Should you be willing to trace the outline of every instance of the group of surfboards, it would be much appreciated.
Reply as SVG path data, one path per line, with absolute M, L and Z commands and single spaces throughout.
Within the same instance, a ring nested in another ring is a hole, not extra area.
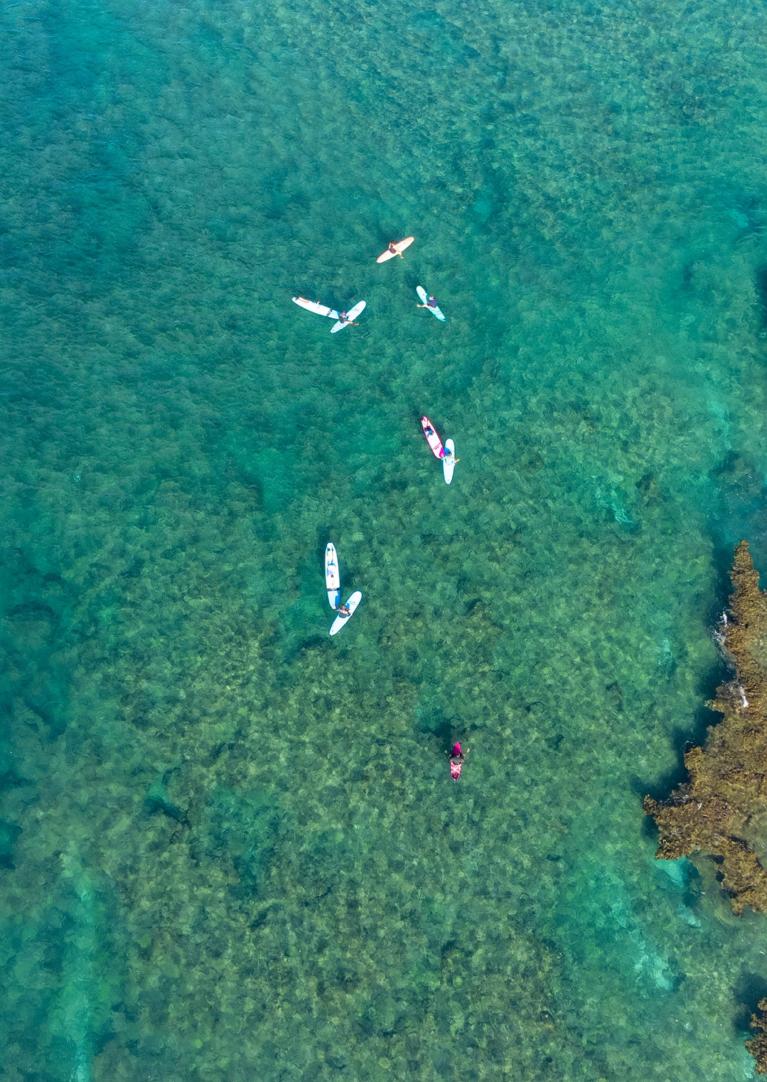
M 333 542 L 328 542 L 325 552 L 325 576 L 328 601 L 336 616 L 329 630 L 330 637 L 336 635 L 346 624 L 362 600 L 362 592 L 356 591 L 342 604 L 340 573 L 337 553 Z M 442 464 L 445 483 L 451 484 L 457 459 L 455 455 L 455 445 L 453 439 L 442 440 L 427 415 L 419 418 L 423 434 L 431 451 Z M 300 296 L 293 296 L 292 301 L 303 309 L 334 320 L 330 333 L 336 333 L 348 325 L 356 325 L 357 318 L 366 308 L 366 300 L 359 300 L 347 310 L 338 310 Z M 415 237 L 410 236 L 398 241 L 392 241 L 375 261 L 380 264 L 397 257 L 402 258 L 404 252 L 414 241 Z M 419 301 L 418 307 L 425 308 L 441 322 L 446 320 L 433 295 L 428 294 L 419 284 L 416 288 Z
M 356 325 L 357 317 L 362 314 L 366 306 L 366 300 L 360 300 L 347 310 L 337 310 L 321 303 L 299 296 L 293 296 L 292 301 L 303 309 L 334 320 L 330 333 L 336 333 L 348 325 Z M 386 250 L 377 257 L 376 262 L 382 263 L 398 256 L 402 257 L 405 250 L 413 243 L 415 238 L 411 236 L 396 242 L 390 242 Z M 434 296 L 427 293 L 423 286 L 417 285 L 416 290 L 420 302 L 419 307 L 426 308 L 440 321 L 445 321 L 445 317 L 438 305 Z

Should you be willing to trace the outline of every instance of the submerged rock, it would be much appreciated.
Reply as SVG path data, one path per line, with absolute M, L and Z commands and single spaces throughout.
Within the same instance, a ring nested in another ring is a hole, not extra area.
M 657 801 L 648 796 L 644 801 L 645 812 L 656 820 L 660 833 L 657 857 L 670 860 L 697 853 L 709 854 L 720 866 L 718 875 L 736 913 L 747 907 L 767 913 L 767 873 L 757 854 L 767 850 L 767 594 L 761 591 L 746 541 L 737 547 L 732 574 L 733 588 L 729 615 L 719 627 L 720 642 L 735 671 L 735 679 L 720 685 L 711 706 L 724 717 L 721 723 L 709 729 L 705 746 L 688 748 L 684 758 L 690 779 L 676 789 L 666 801 Z
M 767 913 L 767 872 L 758 855 L 767 851 L 767 593 L 763 592 L 746 542 L 741 542 L 736 551 L 732 573 L 733 591 L 728 612 L 723 614 L 714 635 L 727 662 L 735 669 L 734 678 L 720 685 L 710 706 L 722 715 L 722 721 L 709 729 L 704 747 L 691 747 L 684 756 L 690 779 L 673 791 L 669 799 L 659 802 L 647 796 L 644 801 L 645 812 L 656 820 L 660 834 L 657 857 L 669 860 L 696 853 L 709 854 L 719 866 L 717 875 L 737 915 L 747 907 Z M 756 1074 L 767 1074 L 767 998 L 762 998 L 750 1022 L 755 1036 L 745 1044 L 756 1061 Z
M 756 1074 L 767 1074 L 767 997 L 758 1001 L 756 1013 L 752 1014 L 750 1026 L 756 1035 L 746 1043 L 746 1047 L 756 1061 Z

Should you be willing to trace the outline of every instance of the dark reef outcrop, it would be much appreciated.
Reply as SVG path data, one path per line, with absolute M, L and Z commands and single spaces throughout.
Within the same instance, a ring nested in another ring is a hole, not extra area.
M 767 1074 L 767 997 L 758 1001 L 757 1012 L 751 1016 L 751 1029 L 756 1035 L 746 1043 L 746 1047 L 756 1061 L 756 1074 Z
M 767 913 L 767 871 L 757 855 L 767 853 L 767 594 L 759 589 L 759 579 L 747 543 L 742 541 L 736 549 L 732 574 L 733 591 L 728 612 L 723 615 L 717 634 L 722 648 L 734 672 L 734 679 L 719 686 L 710 707 L 722 714 L 722 721 L 708 730 L 705 746 L 690 747 L 683 756 L 690 779 L 675 789 L 665 802 L 645 797 L 643 810 L 653 817 L 659 829 L 658 858 L 671 859 L 701 853 L 710 855 L 719 865 L 718 876 L 736 914 L 747 908 Z M 767 1074 L 767 998 L 762 998 L 750 1022 L 754 1035 L 745 1045 L 756 1060 L 757 1074 Z
M 720 685 L 710 706 L 724 716 L 721 722 L 708 730 L 705 746 L 688 748 L 683 759 L 690 777 L 663 802 L 645 797 L 643 810 L 655 820 L 660 831 L 658 858 L 673 859 L 697 853 L 709 854 L 720 866 L 719 877 L 736 914 L 747 907 L 767 913 L 767 871 L 756 854 L 767 852 L 767 593 L 761 591 L 747 543 L 742 541 L 736 550 L 732 574 L 733 590 L 728 613 L 723 616 L 718 632 L 723 650 L 735 671 L 735 679 Z

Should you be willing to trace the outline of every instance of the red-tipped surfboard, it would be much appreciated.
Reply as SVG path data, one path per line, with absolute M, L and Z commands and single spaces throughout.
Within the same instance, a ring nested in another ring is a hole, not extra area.
M 337 320 L 339 314 L 336 310 L 324 305 L 319 302 L 309 300 L 302 297 L 298 296 L 292 298 L 293 302 L 300 307 L 308 311 L 327 317 L 332 318 Z
M 336 610 L 340 604 L 341 600 L 341 595 L 340 572 L 337 554 L 335 547 L 331 541 L 326 545 L 325 556 L 325 571 L 326 587 L 329 605 L 332 609 Z
M 412 235 L 399 241 L 391 243 L 384 252 L 379 255 L 376 260 L 377 263 L 383 263 L 398 256 L 402 256 L 403 252 L 413 244 L 415 238 Z
M 428 417 L 424 415 L 420 420 L 423 433 L 432 452 L 436 458 L 441 460 L 444 456 L 444 450 L 442 442 L 433 425 Z

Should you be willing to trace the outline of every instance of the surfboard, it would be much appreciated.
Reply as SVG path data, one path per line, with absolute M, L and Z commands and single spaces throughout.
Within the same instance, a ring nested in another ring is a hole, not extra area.
M 356 590 L 348 599 L 346 603 L 351 611 L 349 615 L 345 617 L 338 615 L 329 629 L 329 635 L 334 636 L 348 623 L 362 599 L 362 593 Z
M 451 484 L 456 463 L 455 454 L 455 448 L 454 441 L 450 438 L 445 441 L 445 449 L 448 454 L 442 459 L 443 473 L 446 484 Z
M 429 306 L 427 302 L 428 300 L 428 295 L 425 290 L 421 285 L 417 285 L 416 290 L 421 302 L 434 317 L 441 321 L 445 321 L 446 318 L 441 310 L 438 306 Z
M 339 314 L 336 310 L 324 305 L 319 302 L 312 301 L 299 296 L 292 298 L 293 302 L 303 309 L 329 318 L 338 319 Z
M 336 333 L 348 324 L 354 321 L 358 315 L 360 315 L 366 306 L 366 301 L 362 300 L 353 306 L 346 314 L 346 319 L 342 321 L 339 317 L 337 321 L 331 328 L 331 333 Z M 334 313 L 334 315 L 339 316 L 339 313 Z
M 415 238 L 412 235 L 394 243 L 395 251 L 391 251 L 388 247 L 385 251 L 378 256 L 376 260 L 377 263 L 382 263 L 396 257 L 406 250 L 413 243 Z
M 441 452 L 444 448 L 441 440 L 428 417 L 424 415 L 421 418 L 421 425 L 423 433 L 432 452 L 436 458 L 441 459 L 442 457 Z
M 336 550 L 333 543 L 328 543 L 325 552 L 325 576 L 328 599 L 331 608 L 335 610 L 339 605 L 341 600 L 340 577 L 340 573 Z

